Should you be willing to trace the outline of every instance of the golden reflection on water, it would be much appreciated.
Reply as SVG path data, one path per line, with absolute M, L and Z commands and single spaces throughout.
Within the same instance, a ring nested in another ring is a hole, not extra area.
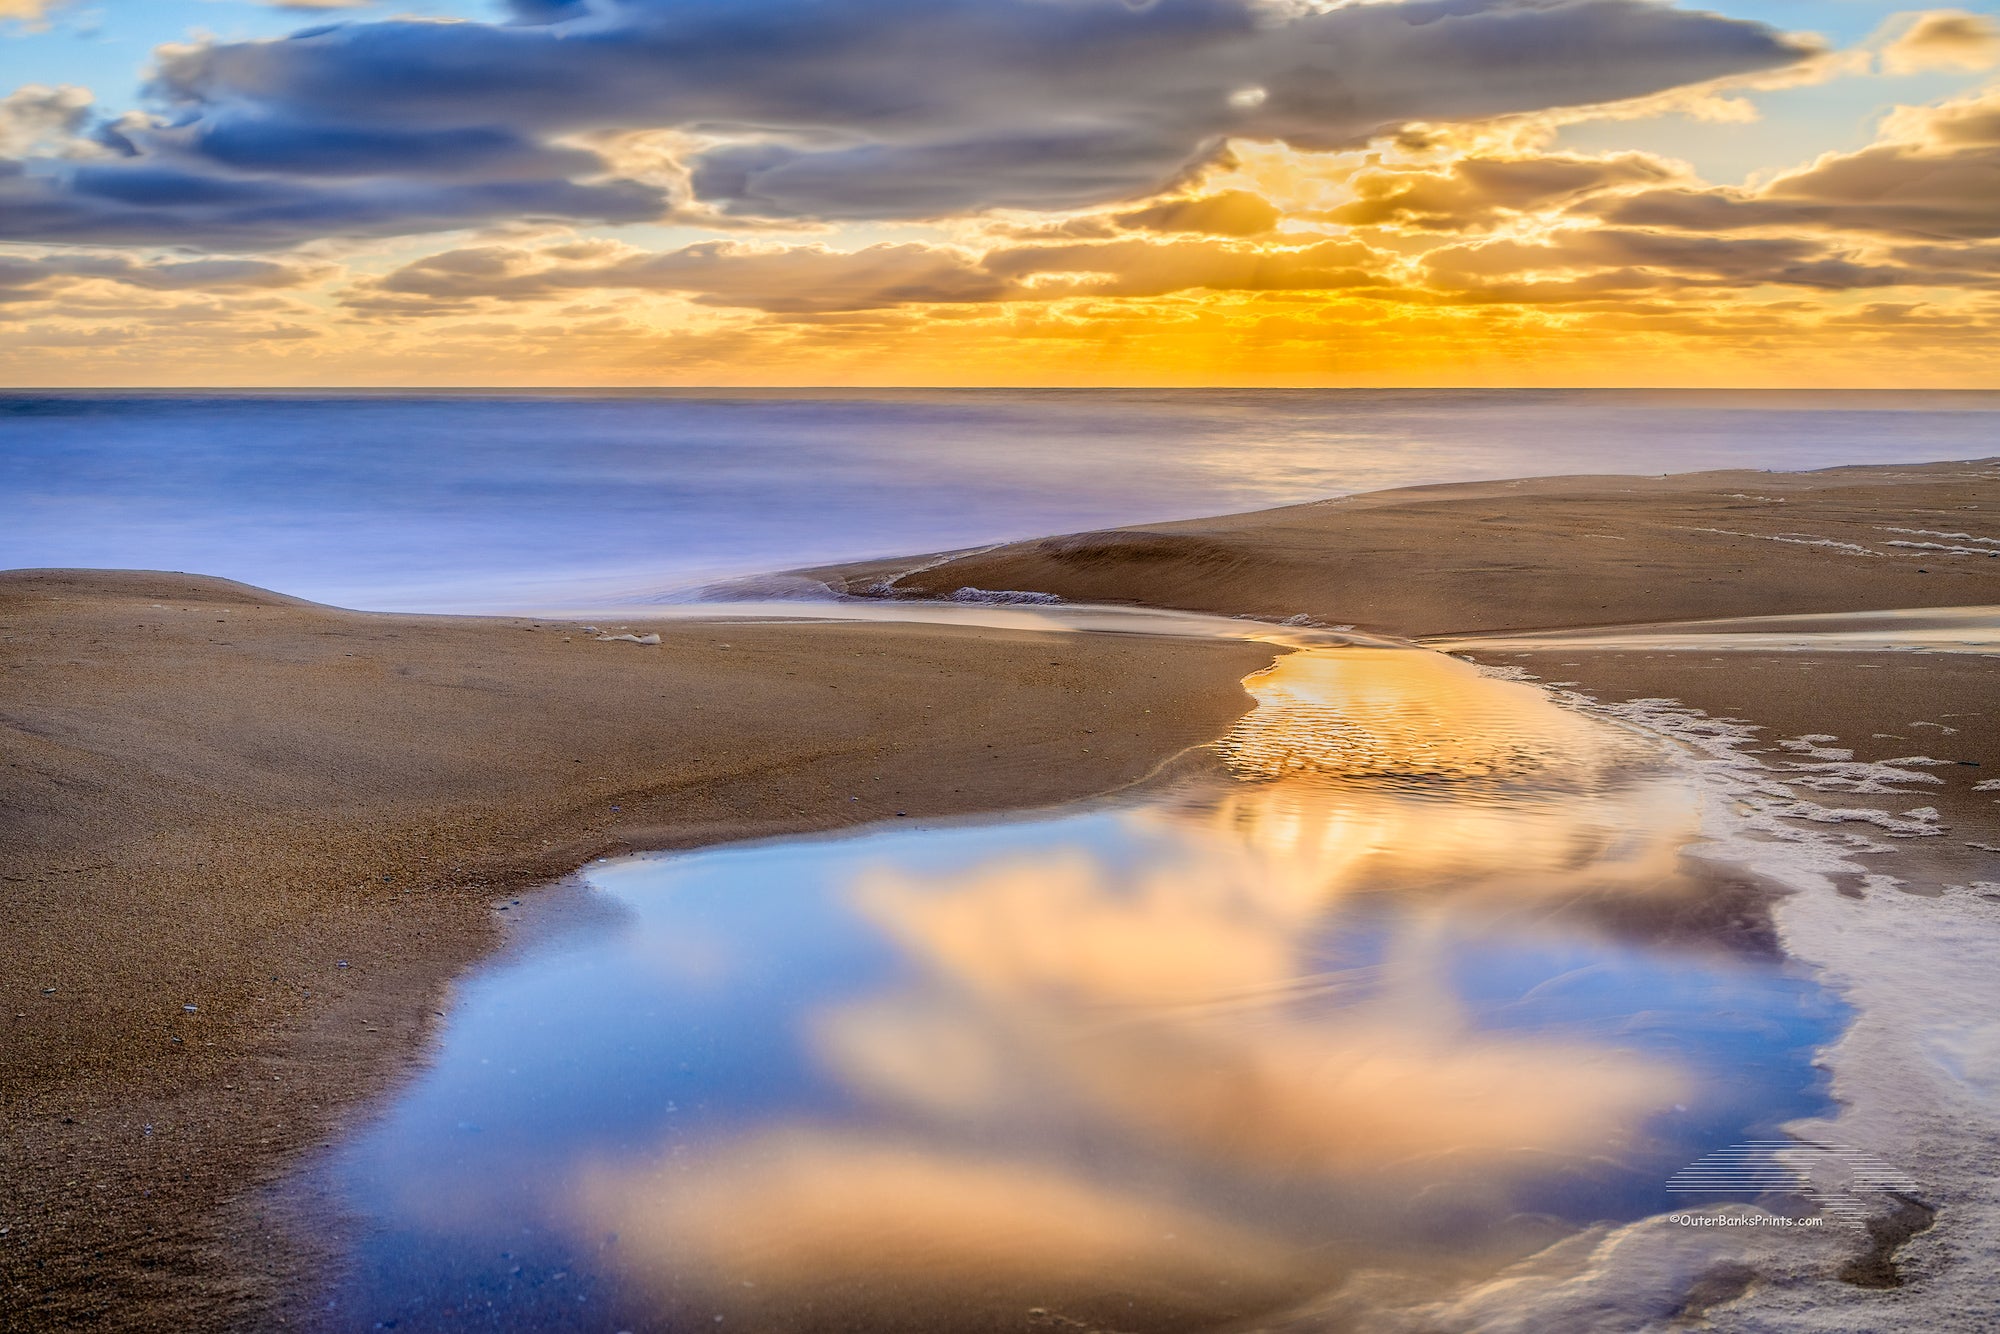
M 1301 912 L 1318 912 L 1339 895 L 1360 891 L 1432 888 L 1555 897 L 1587 892 L 1687 892 L 1679 853 L 1697 830 L 1698 810 L 1687 784 L 1660 769 L 1657 752 L 1641 741 L 1557 705 L 1536 687 L 1486 676 L 1468 664 L 1435 653 L 1352 647 L 1290 654 L 1244 683 L 1258 703 L 1217 747 L 1239 784 L 1185 804 L 1162 818 L 1203 822 L 1264 861 L 1265 892 L 1292 893 Z
M 1248 780 L 1308 776 L 1381 780 L 1405 785 L 1474 779 L 1511 778 L 1543 782 L 1575 779 L 1630 758 L 1632 748 L 1598 724 L 1560 708 L 1536 687 L 1487 677 L 1461 661 L 1430 652 L 1357 647 L 1316 649 L 1287 654 L 1243 683 L 1258 703 L 1220 744 L 1232 772 Z
M 807 1027 L 815 1058 L 869 1108 L 873 1130 L 792 1124 L 651 1165 L 607 1162 L 589 1174 L 579 1207 L 590 1228 L 616 1230 L 629 1264 L 664 1291 L 784 1328 L 810 1309 L 870 1328 L 1019 1328 L 1027 1306 L 1064 1302 L 1062 1318 L 1131 1329 L 1205 1328 L 1325 1289 L 1363 1262 L 1438 1274 L 1499 1263 L 1546 1238 L 1546 1229 L 1508 1222 L 1508 1181 L 1621 1156 L 1643 1133 L 1645 1119 L 1688 1095 L 1686 1073 L 1615 1040 L 1473 1027 L 1446 972 L 1445 930 L 1500 915 L 1689 890 L 1676 860 L 1695 818 L 1686 792 L 1651 769 L 1633 739 L 1556 706 L 1540 693 L 1430 653 L 1368 648 L 1299 651 L 1246 682 L 1259 704 L 1218 747 L 1233 782 L 1184 792 L 1127 817 L 1177 855 L 1128 865 L 1060 849 L 1014 857 L 942 880 L 879 867 L 853 885 L 852 902 L 914 965 L 914 981 L 813 1015 Z M 1345 907 L 1393 894 L 1386 945 L 1364 966 L 1331 966 Z

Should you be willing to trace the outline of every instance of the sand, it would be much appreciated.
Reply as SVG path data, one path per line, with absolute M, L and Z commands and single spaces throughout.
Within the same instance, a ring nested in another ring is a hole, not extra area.
M 1214 613 L 1296 617 L 1410 638 L 1763 616 L 2000 604 L 2000 459 L 1907 466 L 1840 468 L 1807 473 L 1713 472 L 1656 477 L 1564 477 L 1398 489 L 1246 514 L 1055 537 L 942 559 L 932 557 L 807 572 L 847 591 L 946 596 L 963 587 L 1049 592 L 1071 600 L 1131 603 Z M 2000 846 L 2000 805 L 1973 785 L 2000 777 L 2000 674 L 1993 659 L 1975 654 L 1609 652 L 1581 646 L 1530 653 L 1454 640 L 1451 649 L 1475 660 L 1520 667 L 1543 681 L 1564 681 L 1605 702 L 1667 696 L 1716 717 L 1748 719 L 1773 743 L 1809 734 L 1833 737 L 1864 761 L 1919 754 L 1955 761 L 1925 797 L 1957 835 L 1926 842 L 1925 855 L 1965 881 L 2000 881 L 2000 862 L 1981 844 Z M 1887 808 L 1911 803 L 1894 796 L 1846 803 Z
M 221 581 L 160 574 L 16 572 L 0 576 L 0 720 L 5 720 L 0 974 L 8 1036 L 0 1099 L 0 1325 L 9 1328 L 261 1328 L 312 1268 L 314 1240 L 282 1227 L 260 1190 L 306 1150 L 333 1137 L 420 1052 L 453 977 L 497 946 L 509 901 L 599 855 L 921 816 L 958 815 L 1069 800 L 1119 789 L 1219 733 L 1251 704 L 1237 683 L 1272 653 L 1245 643 L 871 625 L 661 624 L 661 646 L 599 641 L 566 623 L 338 612 Z
M 1921 806 L 1936 810 L 1942 834 L 1906 842 L 1899 854 L 1864 859 L 1873 869 L 1899 878 L 1912 873 L 1908 863 L 1922 860 L 1914 891 L 1927 893 L 1937 881 L 1961 884 L 2000 881 L 2000 790 L 1978 791 L 1978 785 L 2000 778 L 2000 662 L 1979 654 L 1912 653 L 1511 651 L 1461 652 L 1477 661 L 1522 668 L 1539 681 L 1576 686 L 1593 699 L 1613 705 L 1637 699 L 1669 698 L 1715 718 L 1748 720 L 1761 729 L 1749 750 L 1781 764 L 1800 756 L 1782 743 L 1802 737 L 1825 738 L 1814 745 L 1850 750 L 1858 762 L 1873 763 L 1917 756 L 1944 762 L 1921 768 L 1938 782 L 1915 790 L 1876 794 L 1839 793 L 1818 797 L 1828 805 L 1899 813 Z
M 1048 592 L 1075 601 L 1136 603 L 1229 615 L 1296 616 L 1410 637 L 1502 630 L 2000 602 L 2000 556 L 1962 555 L 1893 543 L 1929 542 L 1941 547 L 1980 545 L 1889 530 L 2000 533 L 2000 460 L 1901 467 L 1845 468 L 1812 473 L 1710 472 L 1657 478 L 1569 477 L 1398 489 L 1252 513 L 1053 537 L 942 560 L 930 557 L 805 572 L 857 593 L 890 581 L 903 594 L 947 596 L 961 587 Z
M 496 948 L 515 898 L 601 854 L 913 817 L 1019 808 L 1117 790 L 1219 733 L 1249 705 L 1237 682 L 1270 656 L 1254 644 L 885 625 L 638 624 L 663 644 L 601 643 L 572 623 L 345 613 L 218 581 L 155 573 L 17 572 L 0 576 L 0 719 L 6 723 L 0 977 L 8 1000 L 0 1217 L 0 1301 L 14 1325 L 138 1329 L 266 1326 L 315 1263 L 314 1239 L 284 1225 L 263 1187 L 340 1131 L 420 1053 L 454 976 Z M 1576 478 L 1406 489 L 1252 514 L 1053 538 L 985 551 L 810 572 L 841 587 L 937 596 L 969 587 L 1346 625 L 1408 637 L 1726 617 L 2000 603 L 2000 559 L 1952 533 L 2000 535 L 2000 466 L 1989 462 L 1812 473 Z M 1479 655 L 1612 699 L 1662 695 L 1767 726 L 1772 737 L 1831 733 L 1872 759 L 1922 752 L 1954 762 L 1934 803 L 1965 830 L 1955 852 L 1973 878 L 1999 808 L 1970 785 L 2000 772 L 1995 675 L 1981 656 L 1494 651 Z

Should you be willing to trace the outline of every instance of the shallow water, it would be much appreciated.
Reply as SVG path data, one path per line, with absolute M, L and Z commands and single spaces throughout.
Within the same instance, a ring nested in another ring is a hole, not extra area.
M 0 394 L 0 492 L 9 498 L 0 565 L 175 569 L 229 577 L 315 600 L 372 609 L 436 611 L 594 609 L 752 573 L 846 559 L 907 554 L 1112 525 L 1244 510 L 1381 487 L 1558 473 L 1816 467 L 1977 457 L 2000 452 L 2000 394 L 1382 391 L 942 391 L 839 394 L 157 394 L 58 392 Z
M 582 913 L 462 984 L 430 1066 L 322 1170 L 358 1239 L 323 1308 L 330 1328 L 1217 1329 L 1296 1308 L 1360 1280 L 1434 1292 L 1475 1280 L 1581 1226 L 1686 1206 L 1667 1183 L 1687 1163 L 1830 1106 L 1813 1058 L 1846 1019 L 1838 1002 L 1770 947 L 1751 888 L 1684 855 L 1698 818 L 1696 795 L 1653 743 L 1432 652 L 1319 642 L 1249 681 L 1259 705 L 1217 748 L 1215 771 L 1140 800 L 976 824 L 907 826 L 600 862 L 586 869 Z

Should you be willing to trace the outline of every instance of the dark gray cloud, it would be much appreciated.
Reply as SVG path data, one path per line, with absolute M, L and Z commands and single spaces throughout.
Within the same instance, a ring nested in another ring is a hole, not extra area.
M 437 184 L 389 178 L 329 184 L 282 176 L 243 176 L 141 158 L 124 162 L 63 164 L 56 170 L 27 171 L 18 163 L 0 162 L 0 241 L 50 241 L 89 244 L 177 245 L 238 250 L 280 248 L 323 235 L 383 236 L 477 225 L 502 219 L 535 218 L 568 221 L 638 222 L 659 216 L 667 204 L 663 190 L 627 180 L 588 185 L 558 179 Z
M 305 124 L 224 110 L 181 126 L 154 129 L 143 136 L 148 148 L 160 154 L 201 161 L 235 171 L 321 178 L 400 176 L 437 180 L 565 179 L 604 173 L 606 165 L 594 152 L 544 145 L 507 128 L 487 126 L 457 127 L 416 131 L 369 125 Z
M 96 170 L 46 163 L 5 199 L 6 235 L 253 244 L 264 238 L 428 230 L 509 214 L 622 221 L 667 207 L 661 190 L 605 176 L 602 160 L 555 140 L 584 132 L 679 130 L 696 143 L 683 164 L 700 203 L 744 218 L 928 218 L 998 208 L 1077 208 L 1148 196 L 1185 180 L 1236 138 L 1315 148 L 1348 147 L 1415 121 L 1448 122 L 1615 100 L 1794 62 L 1805 52 L 1767 27 L 1645 0 L 1410 0 L 1318 10 L 1284 0 L 775 0 L 513 0 L 511 23 L 441 23 L 404 20 L 334 24 L 283 39 L 166 49 L 151 91 L 161 111 L 148 124 L 122 124 L 112 141 L 130 156 Z
M 1153 193 L 1176 183 L 1220 148 L 1220 141 L 1202 143 L 1191 153 L 1184 140 L 1145 129 L 1133 131 L 1087 129 L 903 144 L 869 142 L 836 148 L 804 149 L 783 143 L 763 142 L 713 149 L 693 157 L 691 183 L 696 198 L 735 214 L 754 217 L 844 220 L 925 218 L 978 212 L 991 207 L 1066 209 Z

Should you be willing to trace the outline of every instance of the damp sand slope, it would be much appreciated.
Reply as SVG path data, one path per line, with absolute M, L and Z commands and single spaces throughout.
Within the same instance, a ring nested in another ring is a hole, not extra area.
M 1250 513 L 1051 537 L 943 559 L 888 561 L 810 573 L 856 593 L 883 585 L 911 596 L 949 596 L 961 588 L 1040 591 L 1083 602 L 1131 602 L 1227 615 L 1298 616 L 1409 637 L 1507 630 L 2000 602 L 2000 461 L 1889 467 L 1850 467 L 1811 473 L 1715 472 L 1659 477 L 1570 477 L 1404 488 Z

